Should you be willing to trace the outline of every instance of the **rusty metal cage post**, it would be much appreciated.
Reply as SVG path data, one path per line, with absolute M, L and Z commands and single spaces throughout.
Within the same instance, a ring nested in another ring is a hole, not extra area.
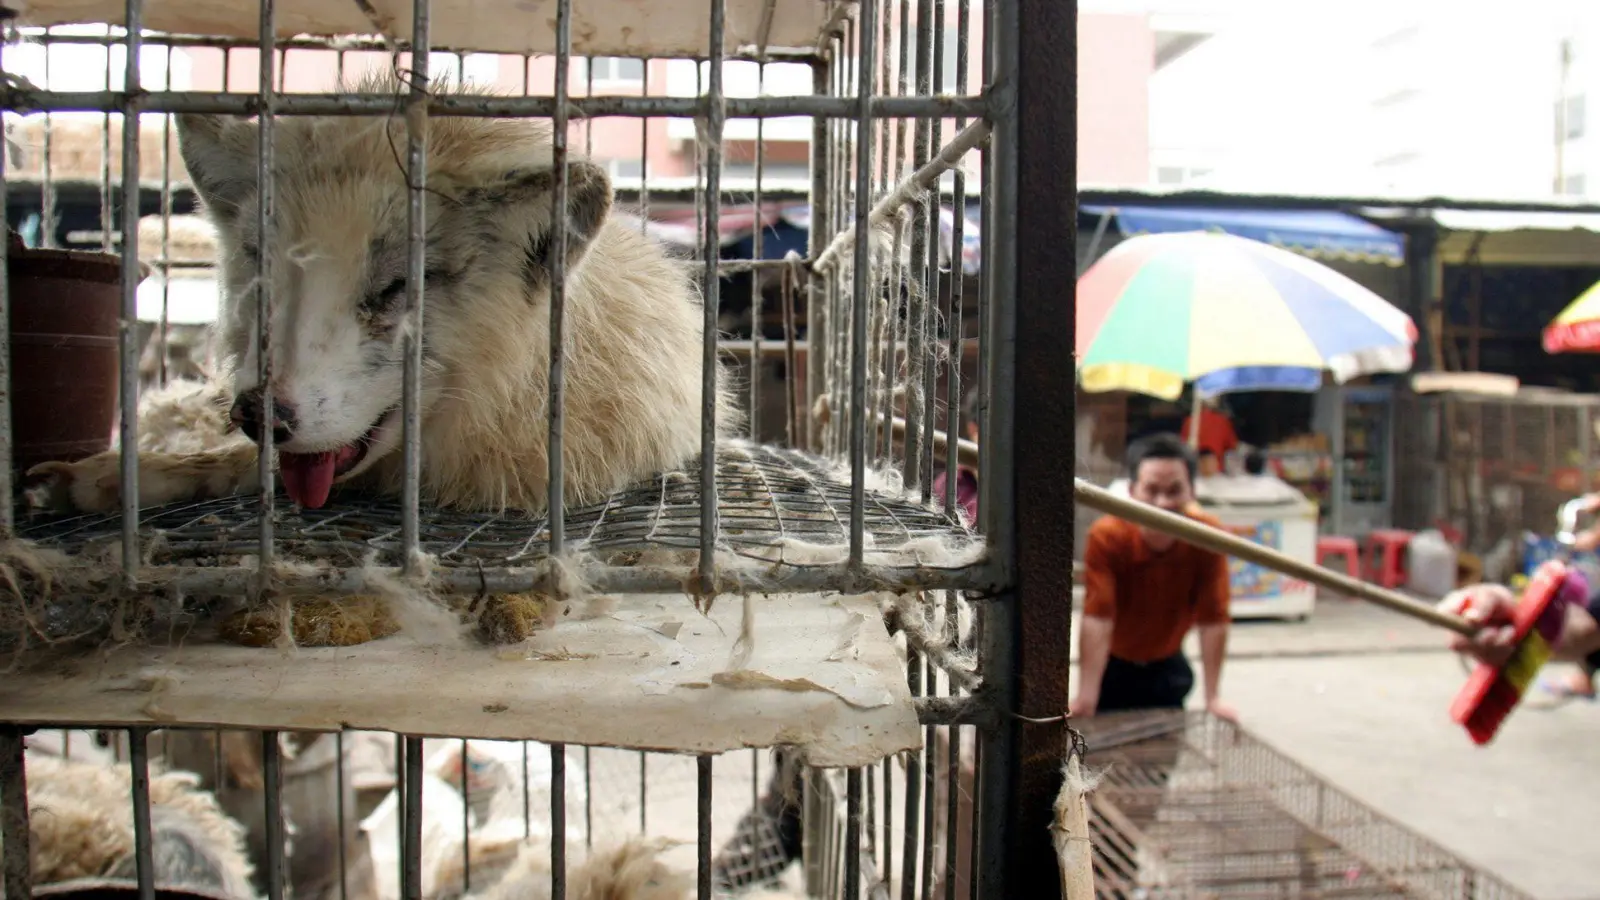
M 14 535 L 14 504 L 10 501 L 15 489 L 12 468 L 13 450 L 12 405 L 11 324 L 10 282 L 9 278 L 11 230 L 7 221 L 4 241 L 0 241 L 0 488 L 6 501 L 0 508 L 0 538 L 9 539 Z M 0 210 L 8 209 L 9 153 L 0 148 Z M 3 47 L 10 42 L 10 16 L 0 12 L 0 53 L 0 76 L 4 75 L 7 58 Z M 0 140 L 6 139 L 4 124 L 0 119 Z
M 981 783 L 981 878 L 987 891 L 1057 896 L 1061 889 L 1049 830 L 1053 800 L 1061 789 L 1066 729 L 1058 723 L 1036 725 L 1017 716 L 1051 720 L 1067 710 L 1070 663 L 1072 588 L 1071 560 L 1074 535 L 1075 372 L 1070 363 L 1075 321 L 1077 3 L 1054 0 L 1005 0 L 998 2 L 990 46 L 989 93 L 996 106 L 984 241 L 988 249 L 988 369 L 981 510 L 1007 586 L 984 630 L 985 689 L 1000 716 L 983 743 Z M 1027 415 L 1017 414 L 1025 397 Z
M 0 873 L 6 898 L 32 897 L 32 881 L 26 771 L 25 758 L 24 729 L 12 726 L 0 727 L 0 855 Z

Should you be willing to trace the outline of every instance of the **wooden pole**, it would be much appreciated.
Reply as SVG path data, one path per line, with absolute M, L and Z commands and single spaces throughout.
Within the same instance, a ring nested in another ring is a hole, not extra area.
M 979 467 L 979 448 L 977 444 L 969 440 L 957 438 L 957 458 L 959 464 L 975 469 Z M 819 425 L 826 425 L 831 419 L 831 409 L 828 396 L 818 396 L 812 415 Z M 946 458 L 949 437 L 941 430 L 933 430 L 933 438 L 936 460 Z M 890 418 L 890 428 L 893 440 L 904 446 L 906 423 L 902 417 L 895 416 Z M 882 422 L 882 414 L 868 409 L 866 416 L 870 427 L 875 427 Z
M 1355 597 L 1469 637 L 1479 630 L 1464 618 L 1441 611 L 1431 605 L 1395 591 L 1382 588 L 1289 556 L 1281 552 L 1205 524 L 1108 491 L 1082 479 L 1075 479 L 1075 497 L 1084 505 L 1219 553 L 1234 556 L 1332 591 Z
M 1103 513 L 1113 515 L 1219 553 L 1230 555 L 1343 595 L 1354 597 L 1468 637 L 1475 635 L 1479 629 L 1463 617 L 1444 612 L 1431 605 L 1395 591 L 1389 590 L 1298 559 L 1230 533 L 1110 492 L 1082 479 L 1075 479 L 1075 497 L 1077 502 Z M 958 438 L 958 458 L 964 465 L 977 466 L 978 445 Z M 814 415 L 825 423 L 830 413 L 824 398 L 820 398 Z M 891 418 L 891 432 L 903 440 L 905 424 L 903 419 Z M 934 431 L 935 447 L 944 448 L 947 437 L 942 431 Z

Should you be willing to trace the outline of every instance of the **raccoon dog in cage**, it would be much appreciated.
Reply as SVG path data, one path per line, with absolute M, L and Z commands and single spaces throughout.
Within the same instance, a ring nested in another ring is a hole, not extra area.
M 46 884 L 100 878 L 132 881 L 135 874 L 135 833 L 133 813 L 125 798 L 131 793 L 131 770 L 128 764 L 101 764 L 30 753 L 28 760 L 28 797 L 32 844 L 31 862 L 36 883 Z M 239 899 L 256 896 L 250 880 L 254 870 L 245 851 L 245 829 L 222 811 L 213 795 L 198 788 L 199 776 L 181 771 L 152 771 L 149 785 L 152 858 L 155 882 L 162 887 L 190 888 Z
M 402 487 L 403 321 L 408 253 L 404 117 L 282 117 L 276 121 L 275 243 L 263 248 L 256 232 L 258 126 L 254 121 L 209 115 L 178 116 L 181 155 L 217 235 L 224 294 L 217 328 L 218 372 L 205 391 L 189 391 L 185 403 L 214 404 L 229 415 L 174 417 L 195 423 L 222 422 L 199 452 L 140 452 L 140 506 L 257 491 L 257 438 L 272 427 L 280 477 L 292 500 L 309 509 L 325 506 L 335 485 L 397 495 Z M 555 171 L 550 123 L 540 120 L 435 117 L 429 127 L 423 391 L 422 490 L 428 503 L 477 510 L 543 510 L 547 502 L 547 415 L 551 214 Z M 565 499 L 570 505 L 593 502 L 637 479 L 681 466 L 700 452 L 703 309 L 691 269 L 612 216 L 612 191 L 606 171 L 585 159 L 569 158 L 566 220 Z M 44 463 L 31 473 L 46 479 L 34 502 L 56 509 L 109 512 L 120 504 L 118 454 L 113 451 L 73 463 Z M 256 259 L 272 253 L 273 421 L 262 423 L 258 392 Z M 722 369 L 716 423 L 723 434 L 735 433 L 742 418 Z M 396 76 L 383 73 L 355 87 L 358 92 L 404 92 Z M 194 448 L 194 434 L 140 443 Z

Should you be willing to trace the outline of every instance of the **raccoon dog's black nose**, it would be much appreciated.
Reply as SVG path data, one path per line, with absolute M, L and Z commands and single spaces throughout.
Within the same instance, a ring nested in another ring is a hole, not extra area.
M 250 439 L 259 443 L 263 432 L 261 401 L 263 391 L 259 388 L 253 388 L 238 394 L 230 412 L 231 421 Z M 274 398 L 271 427 L 274 444 L 284 443 L 292 439 L 296 425 L 295 411 L 292 407 Z

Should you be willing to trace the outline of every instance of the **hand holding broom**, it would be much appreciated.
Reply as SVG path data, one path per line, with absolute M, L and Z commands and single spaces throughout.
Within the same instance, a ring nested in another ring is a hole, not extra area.
M 1215 552 L 1231 555 L 1335 591 L 1376 604 L 1454 633 L 1454 646 L 1469 653 L 1476 647 L 1481 662 L 1457 696 L 1450 713 L 1453 720 L 1464 726 L 1475 743 L 1487 744 L 1521 698 L 1540 666 L 1551 658 L 1552 648 L 1562 640 L 1568 606 L 1582 602 L 1585 584 L 1581 575 L 1555 559 L 1541 565 L 1518 601 L 1506 589 L 1488 585 L 1458 591 L 1437 606 L 1317 566 L 1204 524 L 1110 492 L 1079 479 L 1075 485 L 1075 496 L 1081 504 L 1169 534 Z

